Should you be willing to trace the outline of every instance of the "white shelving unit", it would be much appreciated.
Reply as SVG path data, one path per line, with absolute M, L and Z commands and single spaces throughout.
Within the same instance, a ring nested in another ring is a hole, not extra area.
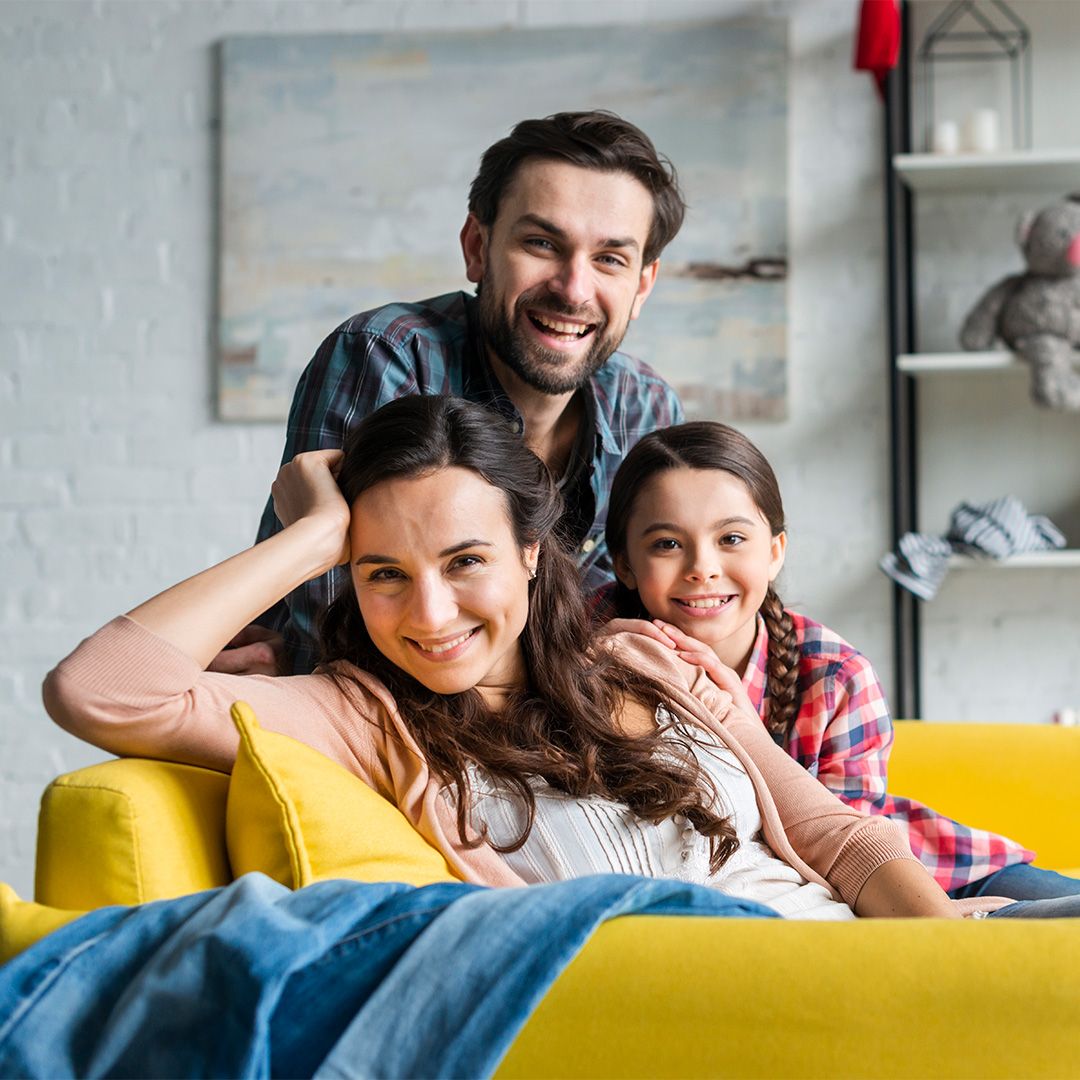
M 953 191 L 986 192 L 1037 190 L 1058 190 L 1065 192 L 1080 188 L 1080 150 L 1072 149 L 1015 151 L 981 155 L 973 154 L 898 154 L 893 157 L 894 167 L 910 190 L 918 194 Z
M 914 200 L 922 196 L 993 195 L 1010 192 L 1080 193 L 1080 149 L 1047 149 L 980 155 L 971 154 L 945 155 L 893 152 L 890 159 L 897 189 L 906 189 L 911 198 L 894 197 L 890 205 L 890 317 L 894 387 L 893 407 L 894 503 L 899 531 L 918 527 L 917 445 L 920 440 L 916 386 L 938 376 L 995 377 L 1008 373 L 1027 374 L 1027 365 L 1010 351 L 920 353 L 911 351 L 916 335 L 914 303 L 915 275 Z M 918 713 L 921 690 L 918 604 L 901 595 L 896 611 L 897 670 L 902 711 Z M 953 556 L 949 566 L 962 571 L 1074 571 L 1080 568 L 1080 550 L 1070 549 L 1013 556 L 1006 560 Z M 895 133 L 903 128 L 898 122 L 887 135 L 894 150 L 903 149 Z M 1018 379 L 1017 393 L 1028 396 Z

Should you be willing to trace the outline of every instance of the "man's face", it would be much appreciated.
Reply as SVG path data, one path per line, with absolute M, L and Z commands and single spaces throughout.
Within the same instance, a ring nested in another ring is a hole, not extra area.
M 620 344 L 630 320 L 636 318 L 656 278 L 656 262 L 643 268 L 642 255 L 653 217 L 653 200 L 645 187 L 628 173 L 590 170 L 562 162 L 539 159 L 524 162 L 505 193 L 493 225 L 485 228 L 471 213 L 461 234 L 469 281 L 482 282 L 479 303 L 481 333 L 496 365 L 500 362 L 525 384 L 551 396 L 573 393 L 595 373 Z

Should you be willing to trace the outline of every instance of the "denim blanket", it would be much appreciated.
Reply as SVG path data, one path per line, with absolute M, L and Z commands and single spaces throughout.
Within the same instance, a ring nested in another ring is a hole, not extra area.
M 224 888 L 131 908 L 101 908 L 54 932 L 0 969 L 0 1077 L 330 1077 L 339 1078 L 490 1077 L 538 1001 L 603 920 L 629 913 L 770 917 L 770 908 L 676 881 L 605 875 L 525 888 L 491 890 L 458 882 L 424 886 L 328 881 L 293 892 L 260 874 L 249 874 Z

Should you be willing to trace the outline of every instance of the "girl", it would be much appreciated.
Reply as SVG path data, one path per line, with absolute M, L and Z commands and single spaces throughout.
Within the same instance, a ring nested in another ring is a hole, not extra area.
M 767 903 L 785 916 L 827 919 L 897 915 L 956 917 L 960 912 L 916 861 L 893 823 L 845 807 L 794 763 L 703 673 L 641 635 L 625 635 L 594 648 L 575 567 L 554 538 L 561 507 L 557 490 L 542 463 L 491 412 L 454 398 L 410 397 L 387 404 L 354 428 L 343 449 L 301 454 L 282 469 L 272 491 L 284 528 L 275 536 L 145 602 L 83 642 L 45 681 L 46 708 L 61 726 L 114 753 L 157 757 L 230 770 L 239 743 L 227 710 L 238 697 L 251 705 L 264 728 L 292 736 L 330 756 L 392 800 L 466 881 L 511 886 L 612 871 L 683 878 Z M 325 665 L 313 674 L 294 677 L 235 676 L 203 670 L 227 639 L 295 586 L 338 564 L 349 564 L 351 587 L 333 602 L 320 625 Z
M 1080 881 L 1029 865 L 1035 855 L 1010 840 L 951 821 L 915 801 L 886 794 L 886 763 L 894 734 L 879 680 L 867 659 L 831 630 L 783 607 L 773 583 L 784 562 L 786 535 L 781 497 L 773 471 L 760 451 L 738 431 L 719 423 L 697 421 L 646 435 L 629 453 L 614 478 L 607 522 L 607 539 L 618 581 L 593 599 L 595 616 L 616 619 L 614 630 L 634 629 L 668 645 L 682 658 L 702 666 L 744 711 L 756 710 L 775 741 L 841 799 L 865 812 L 886 815 L 904 826 L 913 851 L 954 898 L 993 894 L 1025 900 L 1080 895 Z

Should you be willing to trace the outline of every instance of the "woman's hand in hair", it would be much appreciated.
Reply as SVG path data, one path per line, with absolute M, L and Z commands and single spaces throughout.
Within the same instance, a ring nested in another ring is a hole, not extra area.
M 721 662 L 710 647 L 671 624 L 655 619 L 652 625 L 675 651 L 680 658 L 696 666 L 700 666 L 717 686 L 731 695 L 735 707 L 753 717 L 757 713 L 737 672 Z
M 313 533 L 320 552 L 325 552 L 326 568 L 349 562 L 349 532 L 351 517 L 350 509 L 339 489 L 336 478 L 343 461 L 342 450 L 318 450 L 299 454 L 281 467 L 271 489 L 276 515 L 286 528 L 302 523 Z

